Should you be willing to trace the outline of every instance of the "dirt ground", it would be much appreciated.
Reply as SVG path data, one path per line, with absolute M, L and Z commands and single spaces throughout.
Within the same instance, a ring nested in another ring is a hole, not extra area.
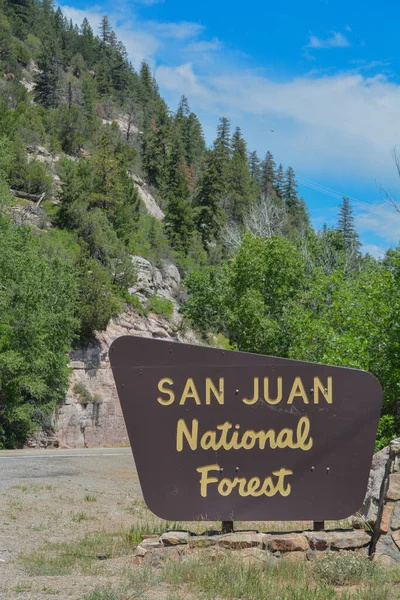
M 132 455 L 130 449 L 98 449 L 90 450 L 1 451 L 0 459 L 0 600 L 42 600 L 52 598 L 74 600 L 81 600 L 97 586 L 114 585 L 130 577 L 133 585 L 137 582 L 133 560 L 134 543 L 129 549 L 129 531 L 132 526 L 158 530 L 166 525 L 148 510 L 144 503 Z M 102 556 L 102 541 L 99 542 L 99 555 L 84 568 L 86 547 L 78 550 L 73 545 L 90 534 L 98 534 L 100 540 L 112 533 L 125 543 L 125 551 Z M 72 548 L 71 552 L 82 553 L 77 564 L 72 566 L 66 573 L 58 566 L 52 571 L 40 564 L 40 556 L 51 557 L 66 545 Z M 237 529 L 279 530 L 309 527 L 311 523 L 283 524 L 235 523 Z M 173 598 L 162 582 L 146 591 L 145 598 Z M 209 528 L 220 528 L 220 523 L 181 523 L 181 527 L 199 532 Z M 138 587 L 138 597 L 142 597 L 143 581 Z

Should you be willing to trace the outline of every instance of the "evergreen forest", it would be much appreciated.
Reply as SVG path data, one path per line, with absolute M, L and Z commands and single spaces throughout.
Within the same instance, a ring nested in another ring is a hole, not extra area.
M 128 305 L 139 311 L 142 303 L 128 291 L 137 276 L 130 256 L 139 254 L 158 266 L 164 259 L 175 262 L 183 278 L 186 297 L 181 310 L 188 322 L 205 337 L 227 348 L 368 370 L 378 377 L 384 389 L 384 405 L 377 438 L 377 450 L 385 445 L 400 432 L 400 247 L 388 251 L 381 261 L 361 253 L 351 203 L 346 197 L 339 206 L 336 226 L 315 230 L 310 222 L 306 201 L 299 195 L 295 170 L 280 157 L 279 165 L 267 147 L 261 156 L 247 147 L 242 131 L 223 116 L 219 119 L 213 144 L 207 147 L 200 122 L 184 95 L 173 110 L 164 102 L 148 63 L 135 70 L 105 15 L 94 31 L 86 19 L 80 24 L 69 21 L 51 0 L 0 0 L 0 448 L 20 447 L 35 428 L 46 427 L 55 406 L 63 400 L 69 382 L 68 351 L 89 341 Z M 143 179 L 165 215 L 161 221 L 147 213 L 134 180 Z

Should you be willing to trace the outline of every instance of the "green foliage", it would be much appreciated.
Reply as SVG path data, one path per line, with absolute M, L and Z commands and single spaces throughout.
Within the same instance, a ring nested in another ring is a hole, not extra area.
M 398 436 L 399 428 L 398 418 L 396 419 L 393 415 L 387 414 L 381 417 L 379 422 L 377 434 L 377 440 L 375 446 L 375 452 L 380 450 L 389 444 L 392 440 Z
M 0 327 L 0 377 L 1 385 L 0 420 L 0 446 L 7 447 L 21 445 L 30 431 L 35 427 L 43 425 L 55 404 L 62 399 L 68 382 L 67 352 L 77 329 L 78 322 L 74 314 L 78 288 L 70 260 L 52 253 L 28 229 L 14 226 L 3 219 L 0 223 L 2 249 L 0 256 L 0 280 L 1 284 L 0 301 L 2 320 Z
M 169 299 L 161 297 L 157 295 L 153 295 L 149 297 L 146 303 L 146 308 L 149 312 L 153 312 L 161 315 L 167 318 L 171 318 L 173 314 L 174 307 L 172 301 Z
M 57 108 L 61 101 L 62 86 L 61 88 L 62 62 L 60 50 L 57 39 L 51 37 L 43 41 L 43 49 L 38 60 L 38 64 L 40 71 L 36 76 L 35 97 L 36 102 L 45 108 Z
M 372 562 L 369 556 L 355 552 L 333 552 L 326 553 L 320 558 L 315 561 L 313 565 L 313 570 L 318 580 L 334 586 L 355 585 L 360 584 L 363 580 L 371 578 L 378 570 L 376 563 Z

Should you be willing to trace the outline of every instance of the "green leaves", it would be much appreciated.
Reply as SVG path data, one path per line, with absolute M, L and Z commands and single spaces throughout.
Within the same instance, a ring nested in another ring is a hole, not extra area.
M 27 228 L 17 227 L 3 219 L 0 223 L 0 233 L 2 244 L 0 256 L 0 305 L 2 314 L 0 330 L 0 432 L 0 444 L 11 446 L 23 443 L 27 435 L 46 415 L 63 396 L 68 380 L 67 353 L 78 326 L 75 309 L 78 292 L 78 284 L 67 257 L 51 251 L 51 245 L 43 245 L 41 239 L 33 235 Z

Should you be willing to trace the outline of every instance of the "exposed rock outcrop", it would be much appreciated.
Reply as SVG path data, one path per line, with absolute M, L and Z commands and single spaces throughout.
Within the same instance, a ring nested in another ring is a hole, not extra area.
M 95 340 L 86 347 L 76 350 L 71 355 L 70 366 L 72 370 L 69 387 L 64 404 L 58 408 L 55 420 L 56 439 L 59 445 L 67 447 L 81 447 L 120 446 L 129 444 L 128 438 L 122 413 L 117 395 L 108 357 L 108 350 L 112 342 L 117 338 L 124 335 L 132 335 L 150 338 L 161 338 L 178 342 L 199 343 L 194 333 L 189 329 L 185 328 L 178 310 L 179 304 L 176 297 L 180 289 L 180 275 L 175 265 L 165 262 L 159 270 L 143 257 L 132 257 L 138 271 L 137 283 L 129 291 L 143 300 L 155 294 L 171 300 L 174 305 L 174 313 L 171 319 L 151 313 L 146 316 L 131 308 L 127 308 L 124 313 L 112 319 L 106 331 L 97 334 Z
M 144 204 L 149 214 L 158 220 L 162 220 L 164 217 L 164 213 L 150 192 L 147 185 L 142 179 L 135 175 L 132 175 L 132 179 L 138 192 L 140 197 Z

